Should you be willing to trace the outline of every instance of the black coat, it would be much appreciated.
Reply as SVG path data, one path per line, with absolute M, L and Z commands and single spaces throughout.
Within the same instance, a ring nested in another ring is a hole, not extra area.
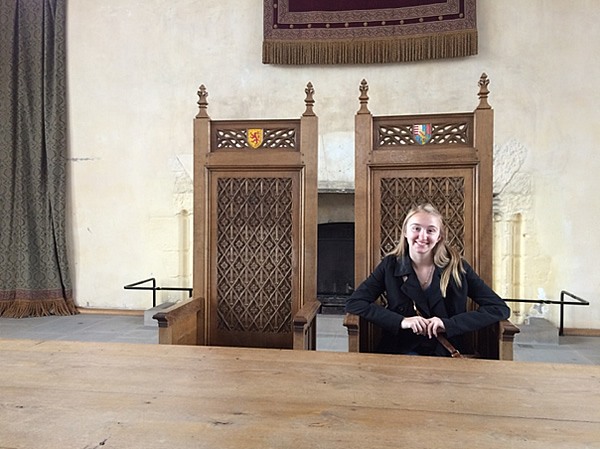
M 346 302 L 346 312 L 356 314 L 381 327 L 384 330 L 380 352 L 402 353 L 415 352 L 434 355 L 448 355 L 448 353 L 435 339 L 431 340 L 424 336 L 414 335 L 411 330 L 402 330 L 400 324 L 404 317 L 416 316 L 415 305 L 424 317 L 439 317 L 444 323 L 446 337 L 462 352 L 465 348 L 460 336 L 506 319 L 510 316 L 510 310 L 503 300 L 479 277 L 468 263 L 463 260 L 465 272 L 461 274 L 462 285 L 459 287 L 451 275 L 445 298 L 441 295 L 440 280 L 442 269 L 436 267 L 429 287 L 423 292 L 409 257 L 386 256 L 369 276 L 353 293 Z M 467 297 L 471 298 L 478 306 L 477 310 L 467 312 Z M 375 302 L 383 293 L 387 298 L 387 308 Z

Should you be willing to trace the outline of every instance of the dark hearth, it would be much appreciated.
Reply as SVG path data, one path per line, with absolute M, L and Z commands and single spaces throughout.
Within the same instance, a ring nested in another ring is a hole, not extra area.
M 340 314 L 344 312 L 344 305 L 347 298 L 352 292 L 354 288 L 354 223 L 325 223 L 318 226 L 318 256 L 317 279 L 317 296 L 322 305 L 322 312 Z

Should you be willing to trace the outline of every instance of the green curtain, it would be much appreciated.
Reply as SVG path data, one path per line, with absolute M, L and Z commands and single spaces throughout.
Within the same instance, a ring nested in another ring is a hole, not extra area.
M 76 314 L 77 310 L 74 302 L 67 258 L 65 217 L 66 197 L 67 106 L 66 101 L 66 0 L 0 0 L 0 305 L 0 316 L 17 317 Z

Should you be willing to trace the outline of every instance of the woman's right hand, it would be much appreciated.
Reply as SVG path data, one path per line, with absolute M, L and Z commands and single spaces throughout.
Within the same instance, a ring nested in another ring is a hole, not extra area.
M 411 329 L 415 334 L 420 335 L 426 335 L 429 320 L 420 316 L 415 316 L 411 317 L 405 317 L 401 322 L 401 329 Z

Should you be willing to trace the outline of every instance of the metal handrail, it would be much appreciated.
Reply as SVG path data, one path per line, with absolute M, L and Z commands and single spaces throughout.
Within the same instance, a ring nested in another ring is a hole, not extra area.
M 156 290 L 179 291 L 187 291 L 190 298 L 192 297 L 193 289 L 184 287 L 164 287 L 156 286 L 156 278 L 150 278 L 133 283 L 124 286 L 124 289 L 145 290 L 152 290 L 153 307 L 156 307 Z M 139 287 L 139 285 L 147 283 L 148 282 L 152 282 L 152 287 Z
M 560 305 L 560 317 L 559 336 L 564 336 L 564 305 L 583 305 L 587 306 L 590 305 L 589 301 L 583 299 L 567 291 L 563 290 L 560 293 L 560 301 L 553 300 L 541 299 L 505 299 L 505 301 L 510 302 L 528 303 L 545 304 L 551 304 Z M 576 300 L 577 301 L 565 301 L 563 297 L 568 296 Z

